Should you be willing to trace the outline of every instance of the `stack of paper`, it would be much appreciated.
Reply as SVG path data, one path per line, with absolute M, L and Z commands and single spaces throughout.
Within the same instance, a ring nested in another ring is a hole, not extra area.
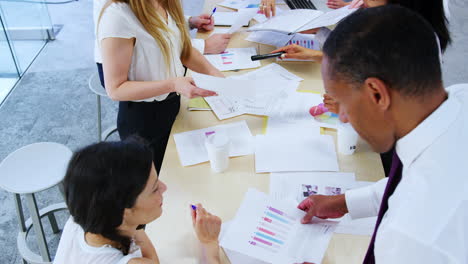
M 257 55 L 257 50 L 253 47 L 248 48 L 234 48 L 226 49 L 223 53 L 219 54 L 205 55 L 205 57 L 213 66 L 221 71 L 227 71 L 241 69 L 247 69 L 260 67 L 261 65 L 259 61 L 252 61 L 250 56 Z
M 335 222 L 320 220 L 314 221 L 313 224 L 301 224 L 300 220 L 306 213 L 296 208 L 296 205 L 288 201 L 275 199 L 265 194 L 254 189 L 249 189 L 234 219 L 223 237 L 221 238 L 220 245 L 226 248 L 260 260 L 269 263 L 300 263 L 307 262 L 320 263 L 328 246 L 331 237 L 336 226 Z
M 274 31 L 288 33 L 295 33 L 311 29 L 334 25 L 347 16 L 358 9 L 349 9 L 348 5 L 345 7 L 324 13 L 324 12 L 315 10 L 303 9 L 288 10 L 264 22 L 251 27 L 248 31 Z
M 257 135 L 255 138 L 255 167 L 257 173 L 268 172 L 319 171 L 339 171 L 338 162 L 334 142 L 332 137 L 327 135 L 318 135 L 313 132 L 309 134 L 301 133 L 296 134 L 293 131 L 288 133 L 279 133 L 263 135 Z
M 207 151 L 205 147 L 206 134 L 219 133 L 223 133 L 229 137 L 230 141 L 230 157 L 246 155 L 252 154 L 254 152 L 252 135 L 245 121 L 238 122 L 196 130 L 175 134 L 174 138 L 179 157 L 183 166 L 187 166 L 205 162 L 209 160 Z
M 195 82 L 198 87 L 218 92 L 219 96 L 206 97 L 205 99 L 218 118 L 221 120 L 248 113 L 258 115 L 272 115 L 278 112 L 289 95 L 297 89 L 301 78 L 289 72 L 277 64 L 273 64 L 264 68 L 248 73 L 244 75 L 231 78 L 219 78 L 202 74 L 192 73 Z
M 288 200 L 293 199 L 298 204 L 308 196 L 317 194 L 326 195 L 337 195 L 345 193 L 348 190 L 365 186 L 372 184 L 371 182 L 356 181 L 354 173 L 322 172 L 293 172 L 289 173 L 272 173 L 270 176 L 270 195 L 275 198 Z M 376 217 L 372 217 L 359 219 L 352 219 L 348 214 L 343 217 L 336 219 L 328 219 L 339 222 L 335 232 L 339 233 L 361 235 L 372 235 L 376 221 Z

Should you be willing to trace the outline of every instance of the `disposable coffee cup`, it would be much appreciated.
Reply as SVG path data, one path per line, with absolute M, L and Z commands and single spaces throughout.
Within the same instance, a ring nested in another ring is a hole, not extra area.
M 228 168 L 229 164 L 229 151 L 230 141 L 228 137 L 223 133 L 215 133 L 208 134 L 206 138 L 205 144 L 210 162 L 211 167 L 213 171 L 219 173 L 224 171 Z
M 338 125 L 337 132 L 338 152 L 345 155 L 351 155 L 355 152 L 357 143 L 359 137 L 357 133 L 351 125 L 352 124 L 346 123 L 341 123 Z

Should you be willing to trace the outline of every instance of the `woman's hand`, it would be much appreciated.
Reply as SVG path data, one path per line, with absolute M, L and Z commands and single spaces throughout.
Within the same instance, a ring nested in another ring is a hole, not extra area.
M 293 45 L 289 45 L 278 49 L 271 52 L 272 53 L 280 52 L 282 51 L 287 52 L 280 57 L 282 59 L 290 59 L 311 60 L 315 60 L 319 62 L 321 62 L 323 55 L 324 54 L 320 51 L 310 49 L 294 44 Z
M 266 17 L 269 18 L 276 15 L 276 13 L 275 0 L 262 0 L 260 6 L 259 4 L 259 9 L 260 13 L 265 14 Z
M 204 53 L 207 54 L 219 54 L 223 52 L 227 47 L 229 43 L 230 39 L 232 35 L 230 34 L 214 34 L 205 40 L 205 44 Z
M 214 17 L 208 14 L 203 14 L 199 16 L 194 16 L 189 19 L 189 25 L 191 29 L 196 28 L 200 30 L 210 31 L 214 29 Z
M 205 263 L 212 264 L 219 264 L 220 262 L 219 244 L 218 239 L 220 233 L 221 225 L 221 219 L 216 216 L 211 214 L 204 209 L 201 204 L 196 204 L 196 210 L 194 210 L 190 207 L 193 225 L 198 238 L 201 243 L 203 247 L 203 254 L 205 259 Z
M 330 95 L 326 94 L 324 94 L 323 97 L 323 102 L 326 108 L 328 108 L 329 111 L 336 114 L 339 114 L 339 103 L 334 100 Z
M 213 215 L 205 210 L 201 204 L 196 204 L 196 210 L 191 209 L 191 213 L 193 225 L 198 238 L 201 243 L 204 244 L 218 243 L 218 237 L 220 233 L 221 223 L 221 219 L 217 216 Z
M 191 77 L 179 77 L 172 80 L 173 82 L 174 91 L 188 98 L 201 97 L 213 96 L 217 95 L 217 93 L 212 91 L 207 90 L 197 87 Z

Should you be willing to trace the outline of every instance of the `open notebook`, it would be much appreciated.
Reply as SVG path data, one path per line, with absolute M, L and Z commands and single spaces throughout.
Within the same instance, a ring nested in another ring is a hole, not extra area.
M 274 31 L 291 34 L 311 29 L 334 25 L 347 16 L 358 9 L 351 9 L 347 6 L 325 13 L 321 11 L 308 9 L 298 9 L 285 11 L 271 19 L 270 19 L 265 22 L 250 27 L 248 31 Z

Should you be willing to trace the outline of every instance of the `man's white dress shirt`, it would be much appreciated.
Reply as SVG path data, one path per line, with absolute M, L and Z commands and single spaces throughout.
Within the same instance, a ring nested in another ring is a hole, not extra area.
M 402 179 L 395 191 L 388 201 L 389 207 L 383 218 L 377 233 L 375 244 L 375 257 L 376 263 L 439 263 L 443 264 L 456 263 L 468 263 L 468 84 L 460 84 L 446 88 L 449 94 L 447 100 L 428 117 L 409 133 L 397 141 L 396 146 L 397 153 L 403 165 Z M 348 191 L 345 195 L 349 213 L 352 218 L 359 218 L 377 215 L 385 188 L 388 179 L 383 179 L 373 185 L 363 188 Z

